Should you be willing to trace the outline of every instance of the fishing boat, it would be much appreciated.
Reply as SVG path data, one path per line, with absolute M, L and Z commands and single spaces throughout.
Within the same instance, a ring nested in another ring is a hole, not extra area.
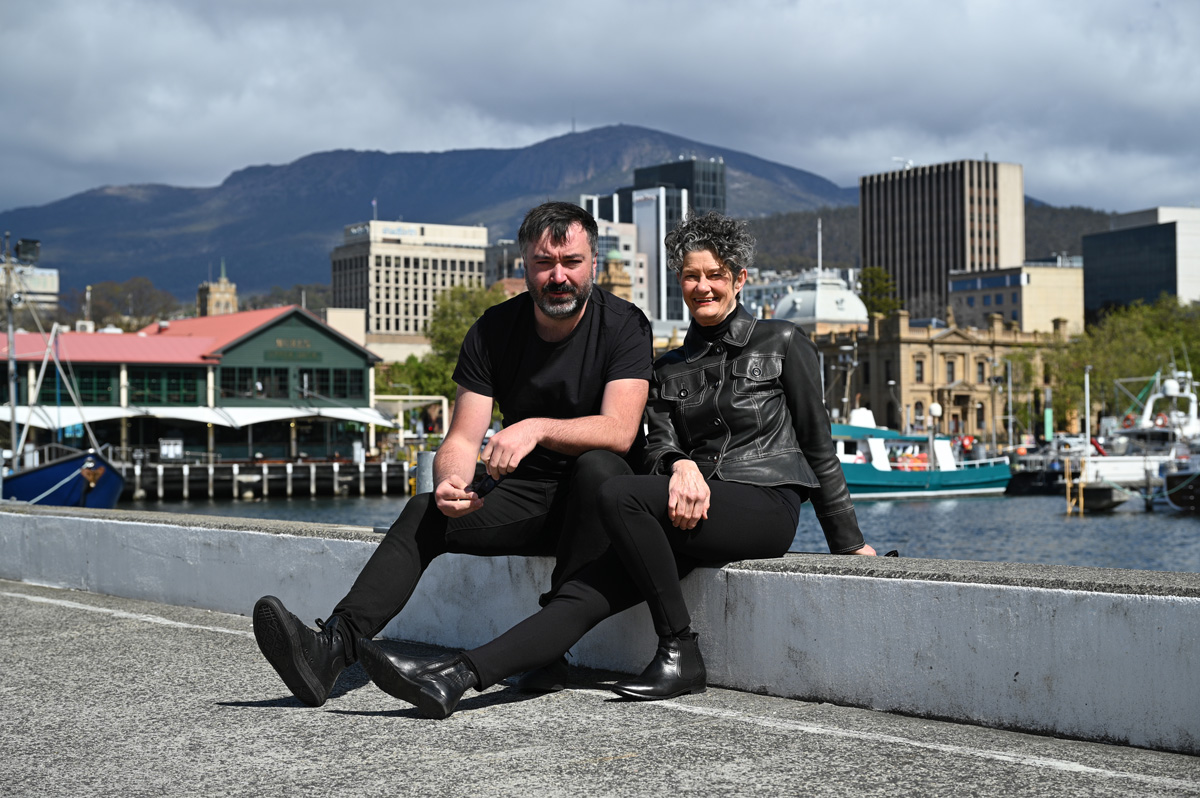
M 1009 461 L 1006 457 L 975 460 L 956 458 L 951 437 L 907 435 L 897 431 L 879 427 L 833 423 L 831 430 L 838 456 L 852 497 L 857 500 L 911 499 L 1003 494 L 1011 476 Z
M 19 404 L 14 327 L 14 310 L 23 301 L 14 268 L 18 263 L 35 262 L 39 243 L 25 240 L 18 241 L 16 260 L 11 254 L 7 234 L 0 255 L 4 272 L 4 299 L 7 312 L 6 358 L 8 367 L 7 404 L 1 409 L 10 431 L 11 449 L 0 456 L 0 499 L 43 505 L 114 508 L 124 488 L 124 477 L 101 453 L 102 449 L 85 419 L 83 424 L 93 448 L 82 451 L 56 444 L 30 450 L 26 445 L 34 413 L 46 418 L 45 409 L 35 405 L 24 407 Z M 45 350 L 36 385 L 29 395 L 38 397 L 48 366 L 52 363 L 64 379 L 64 384 L 76 408 L 81 407 L 76 388 L 59 361 L 53 345 L 59 329 L 56 324 L 46 338 Z M 42 463 L 44 454 L 51 455 Z

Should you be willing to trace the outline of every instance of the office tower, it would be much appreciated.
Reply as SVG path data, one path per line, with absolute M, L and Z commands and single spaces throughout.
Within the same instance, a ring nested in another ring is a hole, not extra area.
M 1085 313 L 1092 314 L 1107 307 L 1127 305 L 1138 299 L 1152 304 L 1164 293 L 1177 297 L 1181 303 L 1200 301 L 1200 208 L 1160 207 L 1114 217 L 1110 231 L 1083 236 L 1084 290 Z
M 483 286 L 487 231 L 486 227 L 371 221 L 345 226 L 343 243 L 331 253 L 333 307 L 365 309 L 367 333 L 394 333 L 424 335 L 440 294 L 458 285 Z
M 913 318 L 944 318 L 948 302 L 948 285 L 950 272 L 983 272 L 1024 263 L 1024 200 L 1022 167 L 1018 164 L 965 160 L 942 164 L 914 167 L 860 178 L 860 219 L 863 268 L 878 267 L 887 271 L 895 281 L 899 297 Z

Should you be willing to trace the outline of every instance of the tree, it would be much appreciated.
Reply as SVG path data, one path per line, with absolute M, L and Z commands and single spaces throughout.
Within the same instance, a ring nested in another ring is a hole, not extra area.
M 1048 367 L 1055 378 L 1053 407 L 1057 416 L 1064 417 L 1069 412 L 1082 410 L 1084 369 L 1091 365 L 1092 398 L 1107 414 L 1122 415 L 1131 410 L 1128 402 L 1115 396 L 1115 379 L 1152 376 L 1155 372 L 1168 370 L 1173 362 L 1183 369 L 1188 367 L 1191 353 L 1200 353 L 1200 305 L 1181 306 L 1176 297 L 1163 294 L 1154 304 L 1135 303 L 1109 312 L 1081 336 L 1053 348 L 1046 356 Z
M 332 289 L 330 285 L 317 283 L 313 284 L 296 284 L 286 290 L 275 284 L 267 294 L 250 294 L 238 303 L 242 310 L 258 309 L 291 305 L 302 305 L 307 309 L 314 312 L 321 310 L 329 306 L 332 299 Z
M 896 296 L 896 287 L 891 275 L 883 269 L 878 267 L 869 267 L 862 270 L 860 277 L 861 292 L 860 296 L 869 313 L 881 313 L 886 316 L 901 308 L 902 303 Z
M 140 275 L 120 283 L 107 281 L 93 285 L 91 295 L 91 318 L 99 326 L 111 324 L 127 331 L 134 331 L 161 319 L 177 317 L 183 310 L 178 300 L 168 292 L 157 289 L 149 278 Z M 62 315 L 69 315 L 74 318 L 83 318 L 86 313 L 86 294 L 80 291 L 70 291 L 62 296 Z
M 413 386 L 413 393 L 454 397 L 457 390 L 452 378 L 462 342 L 472 324 L 489 308 L 505 300 L 507 296 L 501 288 L 495 286 L 489 289 L 457 286 L 441 294 L 429 322 L 427 334 L 433 351 L 418 360 L 411 355 L 404 363 L 393 363 L 385 370 L 377 372 L 377 390 L 381 393 L 395 393 L 394 386 L 406 384 Z

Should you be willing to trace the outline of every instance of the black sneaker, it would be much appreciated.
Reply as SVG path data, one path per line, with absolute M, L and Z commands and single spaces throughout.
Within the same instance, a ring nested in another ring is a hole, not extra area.
M 339 632 L 340 619 L 336 615 L 327 622 L 317 621 L 320 631 L 314 631 L 306 626 L 275 597 L 266 595 L 256 603 L 253 615 L 253 625 L 256 640 L 263 655 L 275 669 L 294 696 L 309 706 L 321 706 L 326 700 L 338 676 L 346 666 L 345 644 Z

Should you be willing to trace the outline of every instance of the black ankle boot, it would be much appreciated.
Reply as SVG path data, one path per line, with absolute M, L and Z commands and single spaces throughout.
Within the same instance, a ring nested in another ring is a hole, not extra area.
M 476 675 L 461 654 L 431 658 L 409 657 L 388 653 L 370 640 L 361 637 L 358 642 L 359 661 L 374 683 L 386 693 L 416 706 L 423 717 L 443 720 L 453 713 L 460 699 L 467 689 L 478 684 Z
M 293 695 L 309 706 L 320 706 L 325 702 L 335 682 L 347 663 L 346 647 L 340 631 L 341 618 L 335 616 L 325 623 L 318 621 L 321 631 L 314 631 L 306 626 L 275 597 L 266 595 L 256 603 L 253 614 L 253 627 L 256 640 L 263 655 L 275 669 Z
M 698 635 L 689 632 L 679 636 L 661 637 L 655 657 L 638 678 L 616 682 L 611 688 L 617 695 L 636 700 L 658 700 L 667 699 L 690 693 L 703 693 L 706 689 L 706 671 L 698 643 Z

